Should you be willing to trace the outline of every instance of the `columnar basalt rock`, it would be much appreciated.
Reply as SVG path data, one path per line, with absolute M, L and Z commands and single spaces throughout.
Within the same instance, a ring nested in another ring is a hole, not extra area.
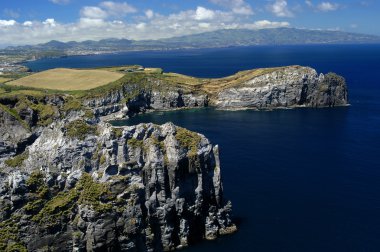
M 27 149 L 28 155 L 17 169 L 4 165 L 0 179 L 0 198 L 3 207 L 0 213 L 0 221 L 4 223 L 22 215 L 22 221 L 16 224 L 17 230 L 7 240 L 0 238 L 0 248 L 4 249 L 15 243 L 22 245 L 30 251 L 37 251 L 46 248 L 56 251 L 168 251 L 187 246 L 202 239 L 214 239 L 221 235 L 234 232 L 236 228 L 231 219 L 231 203 L 224 201 L 221 179 L 218 146 L 214 146 L 202 135 L 177 127 L 170 123 L 159 126 L 151 124 L 142 124 L 130 127 L 114 128 L 107 124 L 102 123 L 97 126 L 97 133 L 83 136 L 68 136 L 68 123 L 59 122 L 45 129 L 37 140 Z

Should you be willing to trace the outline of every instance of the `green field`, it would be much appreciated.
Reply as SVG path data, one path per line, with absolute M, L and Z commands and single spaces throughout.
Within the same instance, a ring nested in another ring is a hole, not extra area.
M 121 78 L 125 75 L 114 71 L 99 69 L 83 70 L 75 69 L 71 69 L 57 68 L 38 73 L 33 74 L 29 76 L 6 83 L 9 85 L 29 87 L 33 88 L 44 89 L 48 89 L 68 91 L 77 90 L 86 90 L 94 88 L 108 84 Z

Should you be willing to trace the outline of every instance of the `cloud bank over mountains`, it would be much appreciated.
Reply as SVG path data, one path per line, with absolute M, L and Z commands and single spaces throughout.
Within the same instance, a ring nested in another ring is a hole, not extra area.
M 45 42 L 54 39 L 65 41 L 97 40 L 107 38 L 124 38 L 140 40 L 145 39 L 158 39 L 224 29 L 236 29 L 240 28 L 251 29 L 290 27 L 295 14 L 292 8 L 286 0 L 271 0 L 263 8 L 253 6 L 244 0 L 208 0 L 205 6 L 200 5 L 182 10 L 173 11 L 170 13 L 162 14 L 151 8 L 138 8 L 131 2 L 102 1 L 95 5 L 82 6 L 78 11 L 78 18 L 72 22 L 60 22 L 53 16 L 49 17 L 44 20 L 28 20 L 21 22 L 16 18 L 0 20 L 0 44 L 33 44 Z M 305 1 L 304 7 L 317 9 L 323 12 L 338 10 L 340 5 L 329 2 L 314 3 L 310 1 Z M 65 8 L 71 4 L 71 0 L 48 0 Z M 268 18 L 262 19 L 255 17 L 258 12 L 268 14 Z

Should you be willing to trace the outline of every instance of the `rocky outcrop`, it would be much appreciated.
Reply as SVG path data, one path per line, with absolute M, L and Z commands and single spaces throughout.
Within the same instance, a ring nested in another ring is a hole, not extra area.
M 236 228 L 231 219 L 231 204 L 224 200 L 221 179 L 218 146 L 214 146 L 202 135 L 177 127 L 170 123 L 160 126 L 149 124 L 142 124 L 130 127 L 114 128 L 107 124 L 101 123 L 94 127 L 80 119 L 69 122 L 58 122 L 44 129 L 39 138 L 25 150 L 23 158 L 16 169 L 3 163 L 0 175 L 0 229 L 7 228 L 5 232 L 0 231 L 0 251 L 16 247 L 25 248 L 29 251 L 167 251 L 185 247 L 202 239 L 214 239 L 221 235 L 234 232 Z
M 18 152 L 19 149 L 32 138 L 32 135 L 25 124 L 22 124 L 20 120 L 18 120 L 7 111 L 0 107 L 0 159 L 14 155 Z
M 167 251 L 185 247 L 202 239 L 214 239 L 221 235 L 234 232 L 236 228 L 231 219 L 231 204 L 224 200 L 221 179 L 218 146 L 213 146 L 204 136 L 173 125 L 169 123 L 162 126 L 143 124 L 131 127 L 115 128 L 103 122 L 106 118 L 125 118 L 147 111 L 212 106 L 222 109 L 240 109 L 244 108 L 265 109 L 288 107 L 333 107 L 347 104 L 347 89 L 343 78 L 334 74 L 318 74 L 314 69 L 296 66 L 278 68 L 251 70 L 221 79 L 200 79 L 173 74 L 168 75 L 139 73 L 124 80 L 78 96 L 67 94 L 40 94 L 37 98 L 30 93 L 10 95 L 0 98 L 0 251 L 94 251 Z
M 135 115 L 144 112 L 154 110 L 166 110 L 182 108 L 206 107 L 208 104 L 208 98 L 207 94 L 184 93 L 181 89 L 172 91 L 167 91 L 163 92 L 152 89 L 140 90 L 137 95 L 127 100 L 124 96 L 129 96 L 128 93 L 117 92 L 109 95 L 94 98 L 84 101 L 84 105 L 93 109 L 95 115 L 101 117 L 113 114 L 117 118 L 123 118 Z
M 294 66 L 292 67 L 282 68 L 267 74 L 262 75 L 221 91 L 214 98 L 213 103 L 217 108 L 232 109 L 252 108 L 259 109 L 285 108 L 288 107 L 330 107 L 347 105 L 347 90 L 345 82 L 343 78 L 334 74 L 318 74 L 313 68 Z
M 297 66 L 289 66 L 270 69 L 264 69 L 252 70 L 221 79 L 214 79 L 198 80 L 199 84 L 193 85 L 182 83 L 169 84 L 162 80 L 151 77 L 146 80 L 149 85 L 145 84 L 144 88 L 140 88 L 137 84 L 129 83 L 127 87 L 84 101 L 85 105 L 91 107 L 97 116 L 111 116 L 115 118 L 126 118 L 142 112 L 154 110 L 167 110 L 179 108 L 204 107 L 210 105 L 220 109 L 244 109 L 248 108 L 259 109 L 289 108 L 298 107 L 330 107 L 347 105 L 348 101 L 347 87 L 343 78 L 335 74 L 331 73 L 325 75 L 319 74 L 313 68 Z

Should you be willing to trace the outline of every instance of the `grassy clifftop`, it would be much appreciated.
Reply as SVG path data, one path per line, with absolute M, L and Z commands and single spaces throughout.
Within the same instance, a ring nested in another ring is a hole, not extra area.
M 62 90 L 62 91 L 69 90 L 86 90 L 100 86 L 105 85 L 109 83 L 117 80 L 124 76 L 122 75 L 124 74 L 113 71 L 101 70 L 94 69 L 88 70 L 71 69 L 61 68 L 57 68 L 33 74 L 29 76 L 9 82 L 8 84 L 14 86 L 23 86 L 35 88 L 47 89 Z
M 287 68 L 289 67 L 266 68 L 242 71 L 230 76 L 222 78 L 198 78 L 176 73 L 166 73 L 158 68 L 144 68 L 140 66 L 118 66 L 89 69 L 54 69 L 25 76 L 8 76 L 10 80 L 0 85 L 0 104 L 15 114 L 30 126 L 37 125 L 44 126 L 49 124 L 56 118 L 61 118 L 72 111 L 85 111 L 88 117 L 91 117 L 91 110 L 85 106 L 87 100 L 100 99 L 106 99 L 115 95 L 119 97 L 112 104 L 120 104 L 129 102 L 143 93 L 148 93 L 152 91 L 159 91 L 164 98 L 167 92 L 180 92 L 184 94 L 197 94 L 206 95 L 211 100 L 224 90 L 233 87 L 238 87 L 244 83 L 257 77 Z
M 233 86 L 263 74 L 269 73 L 279 68 L 258 69 L 239 72 L 231 76 L 216 79 L 200 78 L 193 77 L 176 73 L 164 73 L 161 69 L 155 68 L 142 68 L 138 66 L 123 66 L 121 67 L 112 67 L 92 69 L 67 69 L 61 68 L 49 70 L 16 79 L 9 78 L 0 88 L 0 97 L 16 95 L 63 94 L 70 94 L 80 98 L 90 97 L 100 95 L 104 95 L 104 92 L 111 91 L 126 85 L 139 85 L 145 87 L 148 85 L 153 88 L 159 89 L 166 88 L 182 88 L 189 91 L 199 91 L 211 94 L 219 91 L 225 88 Z

